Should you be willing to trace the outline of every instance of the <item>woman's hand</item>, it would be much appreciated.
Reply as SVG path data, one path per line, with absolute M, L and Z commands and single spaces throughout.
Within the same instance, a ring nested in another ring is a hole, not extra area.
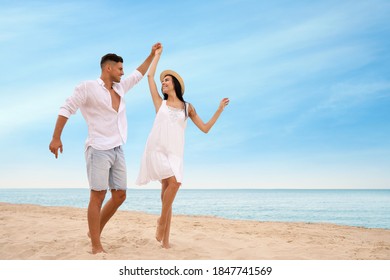
M 154 54 L 157 55 L 161 55 L 163 48 L 162 44 L 161 43 L 157 43 L 159 44 L 156 44 L 156 49 L 155 47 Z
M 228 105 L 230 100 L 228 99 L 230 98 L 223 98 L 221 101 L 218 109 L 222 111 L 223 111 L 226 106 Z

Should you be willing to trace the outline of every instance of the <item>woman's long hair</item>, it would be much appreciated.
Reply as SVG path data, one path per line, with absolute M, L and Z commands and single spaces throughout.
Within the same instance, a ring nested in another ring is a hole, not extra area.
M 166 75 L 172 77 L 172 80 L 173 82 L 176 95 L 177 98 L 184 103 L 185 118 L 189 117 L 188 116 L 186 102 L 183 98 L 181 85 L 180 85 L 179 81 L 175 77 L 171 75 Z M 163 92 L 164 100 L 166 100 L 168 99 L 168 95 L 164 93 Z

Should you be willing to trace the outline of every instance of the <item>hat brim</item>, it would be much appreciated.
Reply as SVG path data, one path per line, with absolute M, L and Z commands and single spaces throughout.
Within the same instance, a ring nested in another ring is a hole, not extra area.
M 162 82 L 165 76 L 170 75 L 175 77 L 179 82 L 181 86 L 182 91 L 182 95 L 184 95 L 185 89 L 184 81 L 183 80 L 179 74 L 172 70 L 164 70 L 160 75 L 160 81 Z

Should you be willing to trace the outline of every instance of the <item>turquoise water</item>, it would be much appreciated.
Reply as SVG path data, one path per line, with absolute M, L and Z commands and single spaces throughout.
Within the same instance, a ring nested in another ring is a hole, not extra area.
M 381 228 L 390 229 L 390 190 L 290 190 L 268 189 L 198 190 L 181 189 L 176 197 L 173 210 L 175 214 L 215 216 L 231 219 L 266 221 L 311 222 L 322 222 L 370 228 Z M 0 202 L 23 204 L 36 204 L 46 206 L 68 206 L 82 208 L 87 208 L 89 197 L 89 189 L 0 189 Z M 140 211 L 158 215 L 161 206 L 159 190 L 147 190 L 129 189 L 126 202 L 121 206 L 120 210 Z

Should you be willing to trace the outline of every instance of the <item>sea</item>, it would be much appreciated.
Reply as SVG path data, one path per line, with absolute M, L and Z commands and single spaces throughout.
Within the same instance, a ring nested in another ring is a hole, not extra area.
M 368 228 L 377 228 L 390 229 L 390 189 L 379 190 L 309 189 L 180 189 L 173 204 L 173 215 L 211 216 L 237 220 L 319 223 L 328 223 Z M 43 189 L 19 188 L 13 189 L 0 189 L 0 202 L 19 204 L 33 204 L 45 206 L 62 206 L 82 208 L 87 208 L 89 197 L 89 188 L 83 188 Z M 160 190 L 156 189 L 128 189 L 127 198 L 120 210 L 138 211 L 153 214 L 159 214 L 161 209 Z M 106 199 L 110 196 L 108 192 Z

